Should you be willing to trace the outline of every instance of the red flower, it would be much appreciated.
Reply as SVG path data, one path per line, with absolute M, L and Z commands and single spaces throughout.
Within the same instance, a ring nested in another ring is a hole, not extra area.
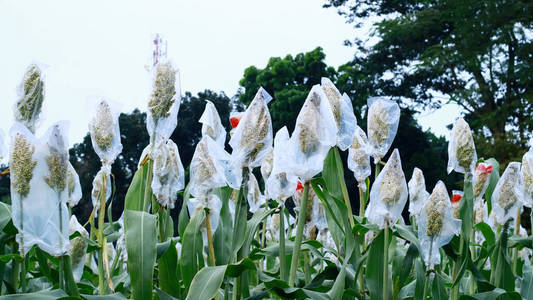
M 454 203 L 460 202 L 463 196 L 463 193 L 459 191 L 453 191 L 452 195 L 451 202 Z
M 478 165 L 476 169 L 481 172 L 484 173 L 490 174 L 491 173 L 493 168 L 492 165 L 483 163 L 482 163 Z
M 303 185 L 301 181 L 298 181 L 297 184 L 296 191 L 301 193 L 302 191 L 303 193 Z
M 236 128 L 238 125 L 241 119 L 243 114 L 241 113 L 232 117 L 230 117 L 230 121 L 232 128 Z

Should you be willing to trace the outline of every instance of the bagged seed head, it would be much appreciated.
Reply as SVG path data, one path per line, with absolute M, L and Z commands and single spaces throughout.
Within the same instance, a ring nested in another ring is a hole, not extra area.
M 118 120 L 120 113 L 119 105 L 103 98 L 94 98 L 89 100 L 90 104 L 92 118 L 89 123 L 89 130 L 93 148 L 103 164 L 107 164 L 111 165 L 122 150 L 122 146 L 121 142 L 119 124 Z
M 396 135 L 398 127 L 400 115 L 400 110 L 398 104 L 394 102 L 381 97 L 373 97 L 368 99 L 367 103 L 368 109 L 367 125 L 368 139 L 371 153 L 376 163 L 384 157 L 388 151 Z
M 177 199 L 177 193 L 184 188 L 185 184 L 184 180 L 185 176 L 184 168 L 181 161 L 177 146 L 173 141 L 169 139 L 165 142 L 154 148 L 151 156 L 153 160 L 153 179 L 151 185 L 153 193 L 160 204 L 166 207 L 174 208 L 174 204 Z
M 33 133 L 35 133 L 36 127 L 39 120 L 39 115 L 41 111 L 44 98 L 44 83 L 41 71 L 41 67 L 36 64 L 31 64 L 26 70 L 22 81 L 18 88 L 17 94 L 18 98 L 14 111 L 16 121 L 21 123 L 29 129 Z
M 486 162 L 478 164 L 475 170 L 473 180 L 473 187 L 474 199 L 478 199 L 482 198 L 489 184 L 492 171 L 493 168 L 490 162 Z
M 420 169 L 415 167 L 413 171 L 412 177 L 408 183 L 409 197 L 409 210 L 410 216 L 418 216 L 420 213 L 425 203 L 429 196 L 429 194 L 426 190 L 425 179 L 423 173 Z
M 267 237 L 269 241 L 271 241 L 278 242 L 279 240 L 280 221 L 281 213 L 276 213 L 272 215 L 270 215 L 267 219 L 267 227 L 269 235 Z M 284 225 L 284 230 L 286 231 L 289 227 L 289 223 L 285 220 Z
M 41 139 L 37 140 L 25 126 L 16 122 L 11 131 L 12 147 L 10 165 L 12 179 L 11 183 L 12 201 L 12 219 L 19 232 L 16 238 L 22 252 L 27 253 L 33 245 L 37 245 L 43 250 L 54 256 L 64 255 L 69 249 L 68 228 L 68 211 L 66 204 L 68 196 L 66 186 L 67 177 L 68 147 L 66 124 L 64 122 L 54 124 Z
M 147 121 L 147 130 L 150 136 L 150 144 L 156 144 L 168 140 L 177 125 L 177 117 L 181 99 L 179 77 L 179 71 L 168 61 L 161 61 L 154 67 L 153 80 L 153 87 L 148 104 Z
M 321 86 L 327 98 L 331 108 L 338 129 L 336 145 L 343 151 L 344 151 L 350 147 L 355 136 L 355 130 L 357 125 L 357 121 L 355 116 L 350 98 L 345 93 L 342 96 L 330 79 L 323 77 L 321 80 Z
M 284 203 L 286 199 L 292 196 L 297 185 L 297 177 L 290 173 L 289 164 L 290 166 L 290 156 L 287 151 L 289 144 L 289 134 L 287 128 L 284 127 L 277 131 L 274 141 L 273 160 L 273 165 L 272 170 L 265 184 L 268 197 L 277 201 Z
M 456 190 L 452 190 L 451 207 L 452 205 L 453 213 L 453 217 L 457 219 L 461 219 L 460 212 L 460 203 L 463 197 L 463 191 Z
M 260 171 L 264 181 L 266 182 L 270 175 L 272 171 L 273 165 L 274 148 L 270 147 L 261 165 Z
M 443 246 L 449 243 L 453 236 L 459 234 L 461 229 L 461 220 L 454 218 L 449 196 L 443 181 L 439 181 L 424 206 L 417 220 L 418 224 L 418 234 L 421 246 L 422 256 L 427 266 L 431 269 L 436 265 L 440 264 L 440 254 L 439 249 Z
M 214 235 L 218 226 L 220 213 L 220 210 L 222 206 L 222 201 L 214 194 L 212 193 L 202 198 L 190 198 L 187 203 L 188 211 L 191 219 L 198 213 L 207 208 L 209 209 L 209 218 L 211 229 L 211 234 Z M 202 224 L 201 229 L 203 237 L 204 245 L 207 245 L 207 231 L 206 224 L 205 220 Z
M 369 221 L 378 225 L 383 230 L 387 221 L 389 227 L 395 224 L 401 217 L 401 213 L 406 203 L 408 195 L 407 185 L 401 164 L 400 156 L 398 150 L 394 149 L 385 166 L 379 174 L 371 188 L 369 204 L 365 214 Z
M 67 177 L 68 200 L 67 202 L 71 208 L 77 205 L 82 197 L 82 191 L 80 182 L 79 177 L 77 173 L 74 168 L 70 162 L 68 162 Z
M 296 122 L 295 129 L 290 140 L 288 151 L 291 157 L 289 161 L 291 172 L 305 181 L 309 180 L 314 176 L 322 171 L 324 160 L 331 147 L 335 146 L 336 140 L 337 127 L 333 113 L 329 107 L 329 103 L 323 89 L 318 85 L 314 85 L 305 101 L 303 106 L 298 115 Z
M 202 125 L 202 136 L 206 135 L 210 137 L 215 141 L 222 146 L 224 146 L 226 138 L 226 132 L 223 126 L 219 115 L 216 109 L 214 104 L 210 101 L 206 101 L 206 106 L 204 111 L 199 121 Z
M 72 265 L 72 270 L 75 281 L 79 282 L 82 276 L 85 263 L 86 259 L 86 255 L 88 244 L 80 235 L 70 240 L 71 246 L 69 253 Z M 89 234 L 85 228 L 79 223 L 75 215 L 72 215 L 70 219 L 69 226 L 69 236 L 77 232 L 89 239 Z
M 248 201 L 250 212 L 255 213 L 262 205 L 266 203 L 266 199 L 262 194 L 259 187 L 259 184 L 256 179 L 252 172 L 251 171 L 249 175 L 248 186 L 247 201 Z
M 366 185 L 365 180 L 371 173 L 370 158 L 369 154 L 368 142 L 367 137 L 364 131 L 358 126 L 356 126 L 355 133 L 355 137 L 351 146 L 349 150 L 348 159 L 347 163 L 350 170 L 354 172 L 354 176 L 358 182 L 359 187 L 365 192 L 366 190 Z
M 91 196 L 94 212 L 94 216 L 97 216 L 100 204 L 100 200 L 103 199 L 107 202 L 111 196 L 112 192 L 111 173 L 111 165 L 103 165 L 99 171 L 95 176 L 92 183 L 92 189 Z
M 516 217 L 519 209 L 521 209 L 522 204 L 523 186 L 520 174 L 520 163 L 511 161 L 500 178 L 492 194 L 492 211 L 494 211 L 496 220 L 499 224 L 503 224 L 509 220 Z
M 2 161 L 7 155 L 7 148 L 5 144 L 5 138 L 4 133 L 1 128 L 0 131 L 0 161 Z
M 469 125 L 463 118 L 460 118 L 455 121 L 452 131 L 448 147 L 448 153 L 449 157 L 447 170 L 449 174 L 453 170 L 462 174 L 468 173 L 473 174 L 477 159 L 477 155 L 472 134 Z
M 190 166 L 190 175 L 189 192 L 195 197 L 199 198 L 203 197 L 213 189 L 220 187 L 226 186 L 226 184 L 235 189 L 239 189 L 242 178 L 242 173 L 231 168 L 230 161 L 230 155 L 218 144 L 208 136 L 204 136 L 197 145 Z
M 323 204 L 319 198 L 315 196 L 313 199 L 313 207 L 311 219 L 314 226 L 320 231 L 322 231 L 328 227 L 325 208 Z
M 533 207 L 533 152 L 531 149 L 525 153 L 522 159 L 521 172 L 522 181 L 524 186 L 524 205 L 528 207 Z
M 252 168 L 260 166 L 262 161 L 268 152 L 269 148 L 272 144 L 273 134 L 272 123 L 267 104 L 271 101 L 272 97 L 262 88 L 260 88 L 241 119 L 233 134 L 229 143 L 233 150 L 232 155 L 233 164 L 237 167 L 247 167 Z

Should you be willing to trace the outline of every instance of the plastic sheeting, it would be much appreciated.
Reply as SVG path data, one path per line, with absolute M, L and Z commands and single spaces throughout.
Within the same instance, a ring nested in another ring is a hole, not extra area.
M 73 238 L 70 242 L 72 247 L 69 252 L 69 254 L 72 264 L 72 269 L 74 278 L 76 282 L 79 282 L 82 276 L 85 263 L 86 259 L 86 255 L 88 243 L 80 236 Z M 72 215 L 70 219 L 69 226 L 69 231 L 70 235 L 74 234 L 75 232 L 79 232 L 80 234 L 88 239 L 89 238 L 89 234 L 85 228 L 79 223 L 75 215 Z
M 371 171 L 369 151 L 368 142 L 367 137 L 364 131 L 358 126 L 356 126 L 355 133 L 355 137 L 351 146 L 349 149 L 348 159 L 347 161 L 348 167 L 354 174 L 354 176 L 358 182 L 358 185 L 364 193 L 366 190 L 366 186 L 365 179 L 371 175 Z
M 524 186 L 524 205 L 528 207 L 533 207 L 533 150 L 530 149 L 529 151 L 525 153 L 522 159 L 521 172 L 522 181 Z
M 14 107 L 14 112 L 15 120 L 28 128 L 30 132 L 35 133 L 38 124 L 44 98 L 44 84 L 45 80 L 42 71 L 45 67 L 44 65 L 37 63 L 33 63 L 28 66 L 25 72 L 23 79 L 17 90 L 17 95 L 18 99 Z
M 449 196 L 443 181 L 439 181 L 436 185 L 428 200 L 417 219 L 421 253 L 426 264 L 431 270 L 436 265 L 440 264 L 440 253 L 439 249 L 443 246 L 449 243 L 453 236 L 459 234 L 461 229 L 461 220 L 454 218 Z
M 166 142 L 156 146 L 152 152 L 153 166 L 153 177 L 151 185 L 153 193 L 160 204 L 166 207 L 174 208 L 174 204 L 177 199 L 177 193 L 185 187 L 185 175 L 184 168 L 181 161 L 177 146 L 172 140 L 167 140 Z
M 68 162 L 67 178 L 68 196 L 68 200 L 67 202 L 70 207 L 74 207 L 78 204 L 82 197 L 82 191 L 80 182 L 79 177 L 77 173 L 74 168 L 70 162 Z
M 456 120 L 452 129 L 451 135 L 448 146 L 448 153 L 449 157 L 447 169 L 448 173 L 449 173 L 453 170 L 462 174 L 469 173 L 473 175 L 477 160 L 477 155 L 472 134 L 468 124 L 464 119 L 460 118 Z
M 263 196 L 260 190 L 259 185 L 259 184 L 252 172 L 250 172 L 249 177 L 248 183 L 248 187 L 247 200 L 249 205 L 249 209 L 251 213 L 255 213 L 260 207 L 266 203 L 266 199 L 264 195 Z
M 192 219 L 195 215 L 206 208 L 210 209 L 209 210 L 209 218 L 211 229 L 211 234 L 214 235 L 218 226 L 220 210 L 222 206 L 222 202 L 217 195 L 213 194 L 209 194 L 208 196 L 201 198 L 190 198 L 187 203 L 187 208 Z M 204 245 L 207 245 L 207 231 L 206 224 L 205 220 L 202 224 L 201 229 L 203 237 Z
M 368 140 L 371 154 L 374 158 L 375 163 L 379 162 L 386 154 L 391 146 L 397 132 L 400 115 L 400 110 L 398 104 L 394 102 L 381 97 L 372 97 L 367 100 L 368 111 L 367 126 Z
M 273 134 L 272 123 L 267 104 L 273 99 L 263 88 L 260 88 L 239 122 L 233 134 L 229 143 L 233 150 L 232 155 L 232 164 L 237 168 L 247 167 L 252 168 L 260 166 L 269 149 L 272 144 Z
M 272 171 L 265 184 L 268 197 L 277 201 L 284 203 L 286 199 L 293 195 L 297 185 L 297 177 L 291 174 L 288 166 L 290 165 L 290 157 L 287 152 L 287 150 L 289 143 L 289 134 L 287 128 L 283 127 L 277 132 L 274 140 L 273 163 Z
M 408 181 L 409 201 L 409 210 L 410 216 L 418 216 L 420 213 L 425 203 L 429 196 L 429 194 L 426 189 L 425 180 L 423 173 L 420 169 L 415 167 L 413 171 L 412 178 Z
M 520 163 L 516 162 L 511 162 L 507 167 L 497 183 L 492 195 L 492 211 L 494 211 L 496 220 L 499 224 L 503 224 L 509 220 L 516 217 L 519 209 L 522 207 L 523 189 L 522 180 L 520 174 Z
M 320 85 L 314 85 L 306 99 L 303 106 L 298 115 L 296 122 L 295 129 L 290 140 L 289 147 L 290 158 L 288 161 L 290 165 L 291 172 L 305 181 L 309 180 L 314 176 L 323 170 L 324 160 L 328 153 L 331 147 L 336 145 L 337 126 L 326 96 Z
M 89 98 L 90 111 L 90 115 L 92 118 L 89 123 L 89 131 L 91 138 L 93 148 L 99 157 L 103 164 L 107 164 L 111 165 L 122 150 L 122 148 L 118 118 L 120 114 L 120 105 L 115 102 L 102 98 Z
M 226 138 L 226 132 L 223 126 L 219 115 L 214 104 L 210 101 L 206 101 L 206 106 L 204 111 L 199 120 L 200 123 L 202 123 L 202 136 L 209 136 L 220 145 L 224 146 Z
M 328 100 L 338 129 L 336 137 L 337 139 L 336 144 L 343 152 L 350 147 L 354 139 L 357 122 L 353 109 L 352 102 L 346 93 L 342 95 L 331 81 L 330 79 L 323 77 L 321 80 L 321 86 Z
M 485 162 L 487 163 L 482 163 L 478 164 L 475 170 L 473 180 L 473 187 L 474 199 L 479 200 L 484 196 L 485 192 L 489 185 L 493 167 L 489 162 Z
M 370 199 L 368 207 L 365 214 L 369 221 L 378 225 L 381 229 L 385 228 L 386 223 L 390 227 L 398 221 L 401 217 L 401 213 L 407 201 L 408 191 L 404 173 L 402 169 L 400 156 L 398 150 L 394 149 L 385 166 L 376 179 L 372 186 L 370 193 Z

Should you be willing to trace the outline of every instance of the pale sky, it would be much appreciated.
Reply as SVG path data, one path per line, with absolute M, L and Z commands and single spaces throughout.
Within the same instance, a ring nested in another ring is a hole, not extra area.
M 59 120 L 71 120 L 70 145 L 79 142 L 86 133 L 88 120 L 86 98 L 92 95 L 100 95 L 122 103 L 122 112 L 129 112 L 136 108 L 145 109 L 151 85 L 150 76 L 144 67 L 150 62 L 152 48 L 151 39 L 156 32 L 168 41 L 168 57 L 180 68 L 182 91 L 190 91 L 194 94 L 205 89 L 225 92 L 230 96 L 234 95 L 245 68 L 252 65 L 263 68 L 270 57 L 305 52 L 320 46 L 324 49 L 327 64 L 337 67 L 351 59 L 355 50 L 343 45 L 343 41 L 354 37 L 355 31 L 334 9 L 323 9 L 323 0 L 274 0 L 264 1 L 250 0 L 228 1 L 116 1 L 84 1 L 0 0 L 0 37 L 2 41 L 0 49 L 0 127 L 6 134 L 13 121 L 12 109 L 17 97 L 17 87 L 28 64 L 35 61 L 46 65 L 46 92 L 42 122 L 37 134 L 43 133 L 49 125 Z M 450 105 L 433 113 L 423 114 L 418 120 L 425 129 L 429 128 L 438 135 L 448 135 L 447 126 L 459 115 L 457 107 Z M 360 30 L 358 34 L 367 34 Z

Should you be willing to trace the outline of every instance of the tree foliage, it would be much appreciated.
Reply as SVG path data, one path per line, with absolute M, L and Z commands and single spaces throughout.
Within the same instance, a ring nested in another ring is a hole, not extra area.
M 383 0 L 377 1 L 364 0 L 360 1 L 330 0 L 326 6 L 334 6 L 351 22 L 361 26 L 363 22 L 373 22 L 374 35 L 371 43 L 361 38 L 348 43 L 356 46 L 356 56 L 349 65 L 358 69 L 364 76 L 367 87 L 373 89 L 375 94 L 394 96 L 404 102 L 436 109 L 446 102 L 457 103 L 464 111 L 465 117 L 477 134 L 477 145 L 486 155 L 495 156 L 504 162 L 518 159 L 522 155 L 533 126 L 530 116 L 533 108 L 533 2 L 524 0 L 517 1 L 487 0 L 462 1 L 458 0 L 406 1 Z

